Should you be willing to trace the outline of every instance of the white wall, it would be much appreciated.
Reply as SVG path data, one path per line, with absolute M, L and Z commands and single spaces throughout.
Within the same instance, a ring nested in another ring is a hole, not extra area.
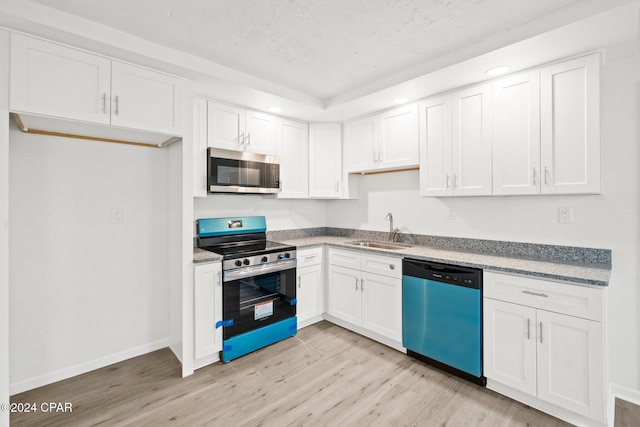
M 22 134 L 12 124 L 10 132 L 10 206 L 11 228 L 9 233 L 10 265 L 10 380 L 13 393 L 71 376 L 168 345 L 168 200 L 168 150 L 54 137 Z M 123 209 L 123 223 L 112 224 L 112 209 Z
M 0 65 L 0 92 L 0 404 L 9 402 L 9 264 L 8 260 L 9 256 L 9 147 L 8 94 L 9 35 L 6 31 L 0 30 Z M 9 412 L 0 411 L 0 427 L 9 427 Z
M 639 297 L 637 288 L 640 283 L 638 274 L 640 205 L 638 172 L 640 165 L 638 142 L 638 59 L 633 56 L 612 61 L 602 69 L 602 195 L 577 196 L 503 197 L 458 198 L 420 198 L 419 193 L 418 171 L 360 176 L 359 200 L 327 202 L 327 226 L 348 227 L 385 231 L 389 224 L 384 220 L 386 212 L 393 212 L 396 225 L 404 232 L 422 234 L 604 248 L 612 250 L 613 264 L 609 292 L 610 309 L 607 326 L 609 342 L 609 364 L 612 381 L 638 390 Z M 557 209 L 561 206 L 573 207 L 573 224 L 560 224 L 557 220 Z M 457 220 L 448 220 L 449 211 L 455 209 Z
M 201 218 L 236 216 L 245 216 L 262 215 L 266 216 L 267 226 L 267 231 L 283 230 L 326 226 L 326 202 L 321 200 L 311 200 L 277 199 L 273 196 L 209 194 L 206 198 L 194 198 L 194 220 Z

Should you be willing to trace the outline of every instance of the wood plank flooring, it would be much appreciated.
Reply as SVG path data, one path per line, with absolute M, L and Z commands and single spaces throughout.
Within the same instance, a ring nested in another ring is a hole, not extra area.
M 180 366 L 170 350 L 164 349 L 63 381 L 13 396 L 13 403 L 71 402 L 74 407 L 72 413 L 11 413 L 11 426 L 135 426 L 168 425 L 193 426 L 438 426 L 568 426 L 564 422 L 486 389 L 456 378 L 394 350 L 327 322 L 320 322 L 299 331 L 296 336 L 226 364 L 218 363 L 201 369 L 188 378 L 180 378 Z

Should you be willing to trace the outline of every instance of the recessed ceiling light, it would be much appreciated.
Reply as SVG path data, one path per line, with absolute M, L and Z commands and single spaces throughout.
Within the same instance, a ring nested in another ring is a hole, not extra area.
M 510 67 L 508 66 L 499 66 L 493 68 L 486 71 L 486 74 L 490 76 L 496 76 L 504 74 L 510 71 Z
M 400 97 L 393 99 L 392 103 L 393 102 L 395 104 L 399 104 L 406 103 L 409 99 L 406 97 Z
M 277 106 L 270 106 L 272 107 L 268 107 L 268 111 L 272 113 L 278 113 L 282 112 L 282 108 Z

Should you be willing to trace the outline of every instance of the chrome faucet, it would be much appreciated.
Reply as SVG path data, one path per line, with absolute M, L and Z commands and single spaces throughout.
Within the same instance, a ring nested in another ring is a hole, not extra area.
M 394 242 L 397 235 L 400 231 L 398 228 L 394 228 L 393 225 L 393 216 L 391 213 L 387 213 L 385 220 L 386 220 L 390 221 L 390 225 L 388 239 L 389 242 Z

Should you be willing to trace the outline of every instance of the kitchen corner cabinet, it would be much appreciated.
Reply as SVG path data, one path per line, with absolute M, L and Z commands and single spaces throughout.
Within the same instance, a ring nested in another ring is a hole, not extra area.
M 321 320 L 324 309 L 324 290 L 323 247 L 315 247 L 317 248 L 301 249 L 297 251 L 297 284 L 297 312 L 298 328 L 304 327 Z
M 498 80 L 493 83 L 494 112 L 493 117 L 493 194 L 501 195 L 600 193 L 599 88 L 599 54 L 589 56 L 557 64 Z
M 492 191 L 492 162 L 491 107 L 491 85 L 486 84 L 427 99 L 420 103 L 420 192 L 421 196 L 469 196 L 490 195 Z
M 328 248 L 327 313 L 337 319 L 344 321 L 346 327 L 353 326 L 388 339 L 392 343 L 401 346 L 402 336 L 402 319 L 401 258 L 391 257 L 332 248 Z
M 341 198 L 343 194 L 342 163 L 342 129 L 340 123 L 320 123 L 309 125 L 309 198 Z
M 258 153 L 268 155 L 277 155 L 277 117 L 268 114 L 235 106 L 209 101 L 208 106 L 208 146 L 217 148 Z
M 488 387 L 535 406 L 537 399 L 599 422 L 604 422 L 604 361 L 603 290 L 557 282 L 484 271 L 484 373 L 488 380 Z M 528 395 L 535 400 L 521 399 Z
M 309 195 L 309 161 L 308 124 L 290 120 L 282 119 L 278 119 L 278 150 L 280 162 L 280 182 L 282 191 L 277 194 L 277 198 L 301 198 L 306 199 Z
M 419 139 L 418 104 L 410 104 L 368 117 L 350 122 L 345 124 L 345 168 L 348 173 L 392 170 L 417 167 L 419 163 Z
M 10 108 L 12 112 L 40 115 L 173 135 L 182 135 L 182 111 L 183 81 L 175 77 L 143 68 L 115 61 L 93 54 L 54 43 L 13 33 L 11 40 L 10 89 Z
M 219 353 L 222 349 L 222 328 L 216 326 L 217 322 L 222 321 L 222 288 L 221 265 L 218 261 L 214 263 L 196 264 L 194 268 L 194 349 L 195 367 L 197 368 L 219 360 Z

